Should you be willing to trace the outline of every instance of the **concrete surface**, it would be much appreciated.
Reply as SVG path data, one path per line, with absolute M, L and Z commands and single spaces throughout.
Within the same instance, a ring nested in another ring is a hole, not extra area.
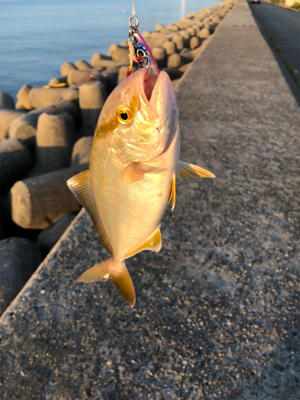
M 253 4 L 252 7 L 253 11 L 261 21 L 263 25 L 269 34 L 274 40 L 281 50 L 282 54 L 290 63 L 293 67 L 300 80 L 300 13 L 290 9 L 278 6 L 274 4 L 263 1 L 259 4 Z
M 277 5 L 262 1 L 262 4 L 251 4 L 252 11 L 262 30 L 262 31 L 270 45 L 274 55 L 290 88 L 298 102 L 299 107 L 300 105 L 300 91 L 291 75 L 291 72 L 287 70 L 285 63 L 288 63 L 289 67 L 295 72 L 299 81 L 300 77 L 300 13 L 296 12 L 295 10 L 282 7 Z M 279 48 L 280 54 L 277 52 Z
M 130 310 L 111 283 L 77 284 L 76 279 L 84 270 L 107 257 L 86 212 L 80 213 L 67 232 L 1 319 L 0 397 L 4 399 L 149 399 L 290 400 L 299 398 L 299 275 L 300 182 L 299 173 L 300 119 L 299 110 L 266 43 L 258 30 L 245 0 L 239 0 L 180 84 L 177 91 L 182 137 L 182 160 L 199 163 L 217 175 L 215 180 L 187 181 L 178 187 L 176 208 L 172 214 L 168 208 L 162 224 L 163 248 L 159 254 L 144 252 L 130 259 L 127 264 L 135 286 L 137 297 L 136 309 Z

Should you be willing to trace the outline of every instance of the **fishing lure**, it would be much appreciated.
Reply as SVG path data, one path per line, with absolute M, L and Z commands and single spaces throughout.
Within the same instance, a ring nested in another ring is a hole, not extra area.
M 130 64 L 127 73 L 127 78 L 132 71 L 133 61 L 136 61 L 139 65 L 140 68 L 148 68 L 148 76 L 151 71 L 157 75 L 159 75 L 160 71 L 158 67 L 155 59 L 149 47 L 142 36 L 138 30 L 139 23 L 138 19 L 135 15 L 131 15 L 129 19 L 129 26 L 130 26 L 128 38 L 129 47 L 130 55 Z M 135 21 L 135 23 L 132 23 L 133 18 Z

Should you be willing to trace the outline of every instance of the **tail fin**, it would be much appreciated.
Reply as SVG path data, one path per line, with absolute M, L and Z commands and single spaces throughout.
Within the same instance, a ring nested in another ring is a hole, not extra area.
M 94 266 L 83 273 L 77 281 L 84 282 L 91 282 L 99 280 L 105 280 L 110 279 L 116 286 L 123 297 L 130 305 L 133 308 L 135 304 L 135 292 L 133 284 L 131 278 L 127 269 L 124 261 L 112 258 Z

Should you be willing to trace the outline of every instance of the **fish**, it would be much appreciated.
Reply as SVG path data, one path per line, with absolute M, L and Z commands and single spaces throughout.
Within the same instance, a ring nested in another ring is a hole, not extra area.
M 203 178 L 214 178 L 214 174 L 198 166 L 179 160 L 180 145 L 179 115 L 176 103 L 176 98 L 171 81 L 167 73 L 162 71 L 158 74 L 141 67 L 117 86 L 107 99 L 101 111 L 95 131 L 88 169 L 69 179 L 67 185 L 89 214 L 103 245 L 111 257 L 85 271 L 77 281 L 90 282 L 101 280 L 111 280 L 129 305 L 134 308 L 136 300 L 135 290 L 129 273 L 124 261 L 144 250 L 159 252 L 162 246 L 161 220 L 169 201 L 175 208 L 176 194 L 176 182 L 192 177 Z

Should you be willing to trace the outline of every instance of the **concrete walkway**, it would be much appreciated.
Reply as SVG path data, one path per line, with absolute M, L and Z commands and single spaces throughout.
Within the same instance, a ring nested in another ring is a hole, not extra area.
M 260 5 L 254 4 L 252 6 L 253 12 L 259 19 L 270 36 L 276 43 L 280 49 L 284 58 L 289 61 L 289 62 L 300 79 L 300 13 L 290 9 L 278 6 L 274 4 L 263 1 Z
M 172 214 L 169 209 L 163 220 L 163 248 L 159 254 L 144 252 L 129 260 L 127 264 L 136 288 L 137 304 L 133 311 L 126 305 L 114 287 L 108 283 L 78 284 L 75 280 L 84 270 L 107 257 L 85 212 L 81 213 L 1 319 L 0 366 L 0 399 L 149 399 L 290 400 L 299 398 L 299 354 L 300 344 L 299 307 L 300 155 L 300 120 L 299 109 L 285 82 L 269 48 L 260 33 L 245 0 L 239 0 L 178 87 L 177 93 L 182 135 L 182 159 L 199 164 L 213 171 L 217 176 L 216 180 L 188 181 L 178 187 L 176 208 Z
M 284 76 L 300 107 L 300 90 L 299 86 L 300 76 L 300 14 L 294 10 L 266 2 L 262 1 L 262 4 L 251 4 L 252 11 L 270 45 L 274 55 L 281 69 Z M 298 79 L 298 87 L 295 80 Z

